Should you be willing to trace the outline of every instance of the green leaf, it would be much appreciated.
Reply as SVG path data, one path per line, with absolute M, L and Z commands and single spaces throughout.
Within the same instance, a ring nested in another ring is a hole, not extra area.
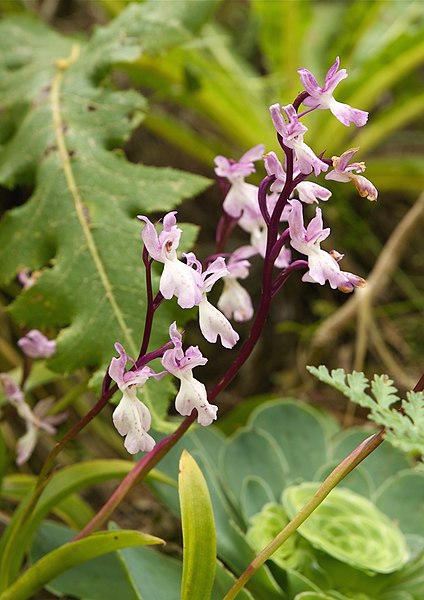
M 211 427 L 191 430 L 182 440 L 176 444 L 173 452 L 168 454 L 161 462 L 161 471 L 176 480 L 178 472 L 178 457 L 184 449 L 188 450 L 199 464 L 206 481 L 212 501 L 217 535 L 219 556 L 233 573 L 240 574 L 254 557 L 254 553 L 246 541 L 240 528 L 243 519 L 235 513 L 227 499 L 225 491 L 222 486 L 221 476 L 217 459 L 222 448 L 224 439 L 216 428 Z M 276 600 L 281 598 L 281 589 L 277 584 L 267 567 L 263 566 L 255 575 L 249 583 L 249 587 L 259 600 Z M 159 495 L 178 516 L 179 512 L 178 494 L 175 489 L 152 480 L 151 485 Z
M 247 523 L 251 517 L 261 511 L 262 507 L 266 504 L 275 500 L 275 497 L 269 484 L 260 477 L 252 475 L 251 476 L 245 477 L 242 484 L 240 496 L 240 505 L 244 521 Z
M 186 600 L 196 600 L 201 597 L 209 598 L 214 583 L 216 564 L 216 542 L 215 527 L 212 506 L 206 482 L 199 467 L 187 451 L 183 451 L 180 459 L 179 474 L 179 495 L 180 501 L 183 538 L 183 571 L 181 589 L 181 599 Z
M 76 494 L 70 494 L 52 507 L 52 512 L 68 525 L 77 529 L 82 529 L 95 514 L 88 503 Z M 23 500 L 32 490 L 36 481 L 36 477 L 32 475 L 20 474 L 12 474 L 6 476 L 3 481 L 0 496 L 9 500 Z
M 254 412 L 249 422 L 249 427 L 265 431 L 273 437 L 282 450 L 289 467 L 288 477 L 290 482 L 302 480 L 311 480 L 319 466 L 328 459 L 328 442 L 326 432 L 325 419 L 316 411 L 306 405 L 299 402 L 282 401 L 266 404 Z
M 393 153 L 389 156 L 377 157 L 367 160 L 367 170 L 373 182 L 380 191 L 387 190 L 392 190 L 409 191 L 420 194 L 424 186 L 424 165 L 420 157 L 405 153 L 401 155 L 397 155 Z
M 120 559 L 121 552 L 126 552 L 121 550 L 116 553 L 112 553 L 93 559 L 66 571 L 51 581 L 46 587 L 48 591 L 63 598 L 81 598 L 93 600 L 139 600 L 138 596 L 127 572 L 127 568 Z M 37 532 L 31 550 L 30 556 L 32 564 L 47 554 L 68 542 L 74 537 L 75 531 L 51 521 L 44 521 Z M 134 549 L 126 549 L 130 551 Z
M 69 466 L 54 474 L 41 495 L 31 518 L 22 523 L 22 517 L 31 498 L 31 494 L 23 501 L 13 517 L 2 537 L 0 548 L 1 561 L 0 566 L 0 581 L 2 586 L 7 585 L 12 581 L 18 572 L 27 548 L 33 536 L 36 529 L 44 517 L 58 504 L 68 496 L 82 489 L 110 479 L 119 479 L 125 476 L 133 467 L 134 463 L 130 461 L 106 459 L 108 460 L 95 460 Z
M 407 400 L 402 400 L 402 412 L 392 408 L 400 399 L 391 379 L 384 375 L 375 375 L 370 385 L 364 373 L 354 373 L 346 375 L 343 369 L 328 371 L 327 367 L 321 365 L 319 368 L 309 366 L 307 369 L 320 380 L 339 390 L 353 402 L 370 410 L 369 418 L 385 429 L 385 439 L 394 446 L 408 452 L 424 455 L 424 392 L 407 392 Z M 372 397 L 365 390 L 370 386 L 371 387 Z
M 67 571 L 49 583 L 47 589 L 61 597 L 67 597 L 95 600 L 151 600 L 180 600 L 182 566 L 181 562 L 165 554 L 156 552 L 151 548 L 135 547 L 121 550 L 89 561 Z M 32 558 L 37 560 L 47 553 L 73 538 L 74 532 L 53 522 L 44 522 L 37 534 L 31 553 Z M 234 581 L 234 577 L 219 563 L 217 563 L 217 574 L 212 593 L 211 600 L 221 600 Z M 243 600 L 253 600 L 248 592 L 244 591 L 239 598 Z
M 218 4 L 220 0 L 202 0 L 193 11 L 192 0 L 179 0 L 179 2 L 158 2 L 153 0 L 142 3 L 131 3 L 123 10 L 119 16 L 104 27 L 96 30 L 89 43 L 88 59 L 95 67 L 97 71 L 101 71 L 103 67 L 108 68 L 111 63 L 132 62 L 142 54 L 157 55 L 174 46 L 188 41 L 192 36 L 210 17 Z
M 167 3 L 147 2 L 142 5 L 130 5 L 117 21 L 97 30 L 87 43 L 58 35 L 39 22 L 16 18 L 0 24 L 0 87 L 2 94 L 1 121 L 11 120 L 12 125 L 4 135 L 0 158 L 0 182 L 8 187 L 23 184 L 32 186 L 33 190 L 28 202 L 5 215 L 0 230 L 1 281 L 6 284 L 22 267 L 43 271 L 34 286 L 24 291 L 12 306 L 12 313 L 19 322 L 28 326 L 63 328 L 58 337 L 58 352 L 48 363 L 54 370 L 71 371 L 81 366 L 107 364 L 115 341 L 120 340 L 130 354 L 136 354 L 144 321 L 145 297 L 144 275 L 141 260 L 140 225 L 134 215 L 170 210 L 184 199 L 204 189 L 208 184 L 206 179 L 168 169 L 161 169 L 128 163 L 120 148 L 143 117 L 146 102 L 136 91 L 114 91 L 107 78 L 114 61 L 134 60 L 142 52 L 149 53 L 190 37 L 189 26 L 197 27 L 199 18 L 212 5 L 205 1 L 199 14 L 191 9 L 190 2 Z M 162 309 L 152 342 L 154 346 L 161 345 L 174 310 L 171 303 Z
M 346 487 L 366 498 L 371 498 L 372 491 L 374 488 L 371 478 L 365 469 L 362 468 L 362 465 L 359 465 L 344 478 L 338 485 L 341 487 Z M 314 480 L 322 482 L 327 478 L 340 463 L 342 459 L 338 459 L 325 464 L 317 471 Z M 366 439 L 365 435 L 362 440 Z
M 362 462 L 359 468 L 368 474 L 368 480 L 370 484 L 373 498 L 379 487 L 400 471 L 410 469 L 412 465 L 411 461 L 398 449 L 384 442 L 369 455 L 366 460 Z M 360 428 L 351 428 L 341 432 L 333 440 L 334 445 L 333 454 L 334 460 L 340 462 L 346 458 L 350 453 L 376 430 L 362 427 Z
M 237 505 L 240 500 L 240 493 L 244 480 L 248 476 L 256 476 L 264 483 L 268 482 L 273 494 L 273 500 L 279 498 L 286 483 L 287 464 L 280 448 L 273 437 L 264 429 L 248 428 L 239 431 L 227 441 L 224 447 L 220 463 L 222 473 L 228 483 L 227 492 L 231 497 L 232 502 Z
M 286 511 L 281 504 L 272 503 L 268 503 L 255 515 L 251 518 L 249 527 L 246 534 L 246 539 L 258 555 L 265 548 L 289 522 Z M 296 569 L 300 561 L 301 557 L 298 547 L 300 537 L 298 534 L 294 534 L 281 546 L 272 555 L 271 560 L 284 569 Z
M 409 470 L 400 472 L 389 479 L 379 489 L 376 495 L 375 501 L 380 510 L 399 523 L 399 526 L 406 535 L 408 533 L 420 535 L 424 538 L 424 473 L 420 473 Z
M 326 594 L 322 593 L 310 592 L 303 592 L 297 595 L 296 594 L 295 600 L 333 600 L 337 597 L 335 596 L 330 596 Z M 341 596 L 337 596 L 338 599 Z
M 3 484 L 2 480 L 5 474 L 8 462 L 7 459 L 7 448 L 4 440 L 3 437 L 1 429 L 0 430 L 0 489 Z
M 43 588 L 45 584 L 67 570 L 91 559 L 126 547 L 159 544 L 164 543 L 162 539 L 137 531 L 115 531 L 108 532 L 98 532 L 84 539 L 68 543 L 46 555 L 26 570 L 16 582 L 2 593 L 2 600 L 25 600 L 32 597 L 34 593 Z
M 401 532 L 387 516 L 381 512 L 368 500 L 346 489 L 335 489 L 304 523 L 299 527 L 298 532 L 314 546 L 342 561 L 362 570 L 380 573 L 389 573 L 399 569 L 407 562 L 409 554 L 405 540 Z M 285 489 L 283 496 L 283 502 L 290 519 L 298 512 L 317 490 L 320 484 L 314 483 L 305 483 Z

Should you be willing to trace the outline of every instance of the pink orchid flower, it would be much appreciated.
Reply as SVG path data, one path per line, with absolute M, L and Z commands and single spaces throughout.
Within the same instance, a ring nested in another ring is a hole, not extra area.
M 303 141 L 303 137 L 307 130 L 305 126 L 300 123 L 297 113 L 293 105 L 288 105 L 281 108 L 288 120 L 287 123 L 281 112 L 280 104 L 276 103 L 270 107 L 271 118 L 277 131 L 281 136 L 285 145 L 289 148 L 293 149 L 296 161 L 296 165 L 301 173 L 308 174 L 314 171 L 316 177 L 321 172 L 327 171 L 328 165 L 318 158 L 310 147 Z
M 334 63 L 330 68 L 325 78 L 324 86 L 320 87 L 315 78 L 309 70 L 302 68 L 298 70 L 301 82 L 309 96 L 303 102 L 304 105 L 312 108 L 323 109 L 329 109 L 336 118 L 343 124 L 348 127 L 352 121 L 358 127 L 365 125 L 368 119 L 368 112 L 353 108 L 346 104 L 336 101 L 333 95 L 334 90 L 341 81 L 349 76 L 345 69 L 338 70 L 340 63 L 339 57 L 337 57 Z
M 365 285 L 364 279 L 352 273 L 341 271 L 338 262 L 343 256 L 334 251 L 329 253 L 320 248 L 320 243 L 327 238 L 330 233 L 330 228 L 323 228 L 321 209 L 316 208 L 316 215 L 305 229 L 303 218 L 303 210 L 301 202 L 297 200 L 290 200 L 292 208 L 288 220 L 292 247 L 299 252 L 307 256 L 309 269 L 301 280 L 324 285 L 327 280 L 332 288 L 347 293 L 351 292 L 355 288 Z
M 162 359 L 162 364 L 165 369 L 180 380 L 180 388 L 175 401 L 175 408 L 182 416 L 189 416 L 195 408 L 198 414 L 197 419 L 198 423 L 204 426 L 210 425 L 216 418 L 218 407 L 210 404 L 207 399 L 207 392 L 204 384 L 194 378 L 192 371 L 196 366 L 201 366 L 207 363 L 207 359 L 201 353 L 197 346 L 191 346 L 184 352 L 182 348 L 182 335 L 178 332 L 175 321 L 169 328 L 169 334 L 175 348 L 166 350 Z
M 365 163 L 362 162 L 350 163 L 349 162 L 360 148 L 353 148 L 346 151 L 339 157 L 333 155 L 332 159 L 334 170 L 328 173 L 325 177 L 325 179 L 341 182 L 347 182 L 351 181 L 355 186 L 361 197 L 365 197 L 371 201 L 375 201 L 378 196 L 378 192 L 374 185 L 366 178 L 362 174 L 366 168 Z
M 125 436 L 124 446 L 131 455 L 141 451 L 149 452 L 155 445 L 155 440 L 147 433 L 151 425 L 151 416 L 147 406 L 137 398 L 136 389 L 142 387 L 151 376 L 159 380 L 166 372 L 157 374 L 148 366 L 126 371 L 126 365 L 129 360 L 136 367 L 134 360 L 129 357 L 121 344 L 116 343 L 115 348 L 120 358 L 113 357 L 109 368 L 109 375 L 117 384 L 122 393 L 122 397 L 112 416 L 114 425 L 121 436 Z

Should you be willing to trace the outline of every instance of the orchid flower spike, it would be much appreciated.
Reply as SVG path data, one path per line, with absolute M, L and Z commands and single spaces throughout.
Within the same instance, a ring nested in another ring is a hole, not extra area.
M 340 61 L 338 56 L 334 63 L 330 68 L 325 78 L 324 86 L 321 88 L 310 71 L 304 68 L 298 70 L 301 82 L 309 96 L 302 102 L 306 106 L 319 109 L 329 109 L 336 118 L 343 124 L 348 127 L 352 121 L 358 127 L 365 125 L 368 119 L 368 112 L 350 107 L 349 105 L 336 101 L 333 95 L 334 90 L 341 81 L 349 76 L 344 68 L 339 70 Z
M 159 289 L 165 299 L 169 299 L 176 295 L 180 308 L 191 308 L 200 303 L 202 297 L 199 287 L 200 281 L 196 271 L 178 259 L 176 251 L 178 247 L 182 231 L 176 224 L 176 210 L 167 214 L 163 219 L 162 232 L 158 235 L 152 222 L 145 216 L 139 215 L 138 218 L 146 223 L 142 232 L 142 238 L 149 255 L 154 259 L 164 264 L 164 268 L 161 276 Z
M 224 288 L 218 302 L 218 307 L 227 318 L 240 322 L 249 320 L 252 318 L 254 311 L 250 296 L 246 289 L 239 283 L 238 279 L 244 279 L 248 277 L 251 265 L 248 259 L 257 252 L 252 246 L 242 246 L 232 253 L 227 262 L 228 275 L 223 276 Z
M 306 230 L 304 225 L 302 204 L 297 200 L 290 200 L 292 208 L 288 220 L 292 247 L 308 257 L 309 271 L 302 277 L 303 281 L 324 285 L 327 279 L 332 289 L 337 289 L 345 293 L 352 292 L 354 288 L 365 286 L 365 280 L 358 276 L 348 272 L 341 271 L 338 262 L 343 256 L 335 251 L 328 253 L 320 248 L 320 243 L 327 238 L 330 233 L 330 228 L 323 229 L 321 210 L 317 207 L 316 215 L 310 222 Z
M 287 123 L 281 112 L 280 104 L 276 103 L 270 107 L 271 118 L 277 131 L 281 136 L 285 145 L 289 148 L 293 149 L 298 168 L 301 173 L 308 174 L 314 171 L 316 177 L 321 172 L 327 171 L 328 165 L 318 158 L 310 147 L 303 141 L 303 137 L 308 129 L 300 122 L 296 111 L 293 105 L 288 105 L 281 108 L 288 120 Z
M 353 148 L 346 151 L 339 157 L 333 155 L 332 159 L 334 170 L 325 175 L 325 179 L 341 182 L 347 182 L 352 181 L 359 193 L 361 197 L 365 197 L 371 201 L 375 201 L 378 196 L 378 191 L 372 183 L 362 175 L 366 168 L 365 163 L 362 162 L 350 163 L 349 162 L 360 148 Z
M 239 335 L 233 328 L 225 315 L 208 301 L 207 295 L 217 281 L 229 273 L 226 267 L 224 257 L 219 257 L 210 264 L 207 269 L 203 272 L 201 264 L 192 252 L 184 255 L 187 261 L 187 264 L 195 270 L 201 281 L 200 289 L 202 296 L 199 305 L 199 325 L 203 336 L 211 343 L 215 343 L 219 335 L 223 347 L 231 348 L 236 344 L 239 339 Z
M 56 351 L 56 340 L 50 340 L 38 330 L 34 329 L 29 331 L 26 335 L 20 338 L 17 343 L 25 355 L 34 359 L 43 358 L 47 358 L 53 355 Z
M 264 153 L 265 147 L 262 143 L 248 150 L 237 162 L 218 155 L 214 160 L 216 166 L 215 171 L 216 175 L 220 177 L 225 177 L 231 184 L 230 188 L 225 198 L 223 205 L 225 212 L 234 218 L 240 219 L 238 224 L 244 229 L 249 231 L 248 227 L 251 221 L 261 217 L 257 199 L 258 195 L 258 187 L 245 182 L 246 177 L 255 172 L 254 161 L 260 160 Z
M 19 416 L 24 420 L 26 428 L 26 433 L 17 440 L 17 455 L 16 462 L 19 466 L 27 462 L 34 450 L 41 432 L 44 431 L 51 435 L 56 433 L 55 425 L 59 424 L 66 419 L 68 413 L 60 413 L 56 415 L 47 415 L 54 402 L 53 398 L 47 398 L 38 402 L 33 409 L 25 402 L 23 391 L 7 373 L 1 373 L 0 377 L 6 397 L 10 404 L 14 406 Z
M 112 416 L 114 425 L 121 436 L 125 436 L 124 446 L 131 455 L 141 451 L 151 451 L 155 445 L 155 440 L 147 433 L 151 425 L 151 416 L 147 406 L 137 399 L 136 389 L 140 387 L 151 377 L 158 379 L 163 376 L 165 372 L 157 374 L 148 366 L 127 371 L 125 370 L 128 360 L 136 367 L 136 363 L 127 355 L 121 344 L 116 343 L 115 348 L 120 358 L 113 357 L 109 368 L 109 375 L 117 384 L 122 393 L 122 397 Z
M 197 412 L 197 419 L 198 423 L 204 426 L 210 425 L 216 418 L 218 406 L 209 404 L 207 397 L 207 392 L 204 384 L 194 378 L 192 371 L 196 366 L 201 366 L 207 363 L 207 358 L 203 357 L 197 346 L 191 346 L 184 352 L 182 348 L 182 335 L 177 331 L 176 322 L 173 322 L 169 329 L 169 334 L 175 348 L 166 350 L 162 358 L 162 364 L 165 369 L 180 380 L 180 389 L 176 397 L 175 403 L 175 407 L 179 414 L 186 416 L 190 416 L 194 408 Z

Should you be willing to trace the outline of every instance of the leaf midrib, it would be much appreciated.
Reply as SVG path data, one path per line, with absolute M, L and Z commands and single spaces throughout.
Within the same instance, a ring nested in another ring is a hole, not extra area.
M 58 71 L 53 81 L 50 97 L 53 125 L 59 155 L 69 192 L 73 201 L 77 217 L 82 230 L 83 236 L 86 241 L 88 249 L 110 305 L 125 338 L 125 343 L 130 350 L 131 354 L 136 355 L 137 351 L 135 344 L 113 291 L 113 287 L 109 279 L 104 265 L 84 214 L 84 204 L 80 195 L 73 171 L 64 136 L 64 123 L 61 116 L 60 99 L 60 92 L 66 70 L 79 59 L 79 46 L 75 45 L 72 50 L 69 58 L 56 61 Z

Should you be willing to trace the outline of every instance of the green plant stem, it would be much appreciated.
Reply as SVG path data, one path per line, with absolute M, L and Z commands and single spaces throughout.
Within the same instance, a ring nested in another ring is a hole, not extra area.
M 256 572 L 272 555 L 299 527 L 324 500 L 333 489 L 361 462 L 383 442 L 384 438 L 384 429 L 379 432 L 371 436 L 365 440 L 334 469 L 314 495 L 279 534 L 274 539 L 249 565 L 225 596 L 223 600 L 233 600 Z

